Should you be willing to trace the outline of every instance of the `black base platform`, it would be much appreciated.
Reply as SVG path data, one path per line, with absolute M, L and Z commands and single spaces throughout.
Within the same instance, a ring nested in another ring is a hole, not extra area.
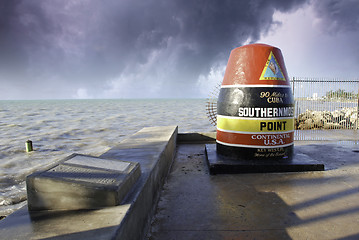
M 229 157 L 217 154 L 216 148 L 216 144 L 206 144 L 205 149 L 207 161 L 209 168 L 210 174 L 250 173 L 259 173 L 282 172 L 293 172 L 316 171 L 325 171 L 324 164 L 317 161 L 304 154 L 298 153 L 294 153 L 293 159 L 289 160 L 284 159 L 278 160 L 249 160 Z

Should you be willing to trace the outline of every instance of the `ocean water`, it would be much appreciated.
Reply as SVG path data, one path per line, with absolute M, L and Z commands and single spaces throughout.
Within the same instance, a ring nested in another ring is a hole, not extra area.
M 205 109 L 206 105 L 206 99 L 142 99 L 140 100 L 47 100 L 25 101 L 0 101 L 0 216 L 6 216 L 26 204 L 26 187 L 25 180 L 26 176 L 37 170 L 45 169 L 50 165 L 73 153 L 89 154 L 94 156 L 98 156 L 115 146 L 127 136 L 139 131 L 143 127 L 177 125 L 180 132 L 207 132 L 215 130 L 207 118 Z M 34 151 L 29 153 L 25 152 L 25 143 L 28 139 L 33 142 Z

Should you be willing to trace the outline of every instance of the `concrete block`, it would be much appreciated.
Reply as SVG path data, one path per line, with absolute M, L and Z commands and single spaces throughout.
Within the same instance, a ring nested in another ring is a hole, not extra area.
M 45 171 L 40 172 L 36 172 L 28 176 L 26 180 L 28 203 L 28 208 L 30 211 L 45 210 L 67 210 L 90 209 L 97 209 L 103 207 L 114 206 L 119 205 L 130 189 L 140 176 L 141 172 L 139 163 L 108 159 L 76 154 L 73 154 L 59 164 Z

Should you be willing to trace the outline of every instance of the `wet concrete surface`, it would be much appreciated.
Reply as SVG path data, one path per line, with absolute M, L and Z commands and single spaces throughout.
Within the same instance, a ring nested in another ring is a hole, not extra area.
M 169 177 L 164 185 L 156 212 L 152 220 L 151 229 L 146 238 L 150 240 L 191 239 L 316 239 L 359 239 L 359 153 L 356 141 L 330 142 L 295 142 L 295 152 L 305 154 L 317 160 L 325 163 L 326 170 L 317 172 L 285 173 L 227 174 L 210 175 L 205 159 L 204 149 L 205 143 L 190 144 L 182 143 L 178 144 L 176 156 Z

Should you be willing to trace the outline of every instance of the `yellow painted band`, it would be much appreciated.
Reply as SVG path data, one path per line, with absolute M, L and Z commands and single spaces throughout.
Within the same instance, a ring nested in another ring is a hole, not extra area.
M 247 119 L 221 116 L 217 115 L 217 128 L 224 130 L 230 131 L 243 132 L 285 132 L 294 130 L 294 118 L 287 118 L 257 119 L 259 118 L 254 119 L 246 118 Z

